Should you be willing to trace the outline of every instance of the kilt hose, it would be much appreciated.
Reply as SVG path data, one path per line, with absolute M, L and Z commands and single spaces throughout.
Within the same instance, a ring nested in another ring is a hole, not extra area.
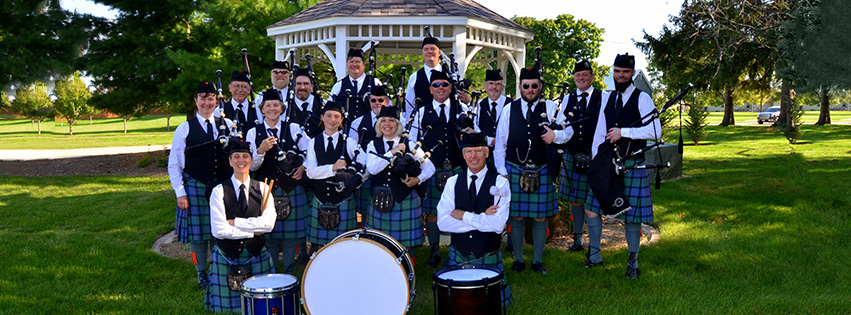
M 531 193 L 523 192 L 520 188 L 521 171 L 525 168 L 510 162 L 506 162 L 506 168 L 508 172 L 511 192 L 510 217 L 537 218 L 544 218 L 552 216 L 559 212 L 556 196 L 556 188 L 548 173 L 548 166 L 543 166 L 537 169 L 540 175 L 540 186 L 535 192 Z
M 432 177 L 427 180 L 426 185 L 426 195 L 423 199 L 422 204 L 423 210 L 423 214 L 437 214 L 437 205 L 439 201 L 443 191 L 438 189 L 436 180 L 436 176 L 432 176 Z M 460 167 L 456 167 L 452 169 L 436 168 L 435 175 L 439 172 L 444 171 L 453 171 L 456 175 L 461 173 L 464 169 Z
M 653 222 L 653 209 L 649 173 L 647 169 L 639 169 L 637 170 L 632 170 L 624 174 L 623 178 L 624 182 L 624 191 L 631 205 L 631 210 L 622 215 L 616 217 L 629 223 L 648 223 Z M 589 190 L 587 201 L 585 203 L 585 209 L 593 212 L 602 215 L 602 210 L 597 199 L 594 196 L 593 192 Z M 629 160 L 623 163 L 627 167 L 643 164 L 645 160 Z
M 306 237 L 306 218 L 309 212 L 307 195 L 303 186 L 298 185 L 286 195 L 281 187 L 277 187 L 272 196 L 285 196 L 289 198 L 290 202 L 290 213 L 285 220 L 277 220 L 273 230 L 265 235 L 267 239 L 298 239 Z M 268 202 L 273 202 L 271 197 Z
M 388 212 L 383 213 L 377 210 L 370 204 L 367 218 L 364 224 L 371 229 L 376 229 L 391 236 L 405 247 L 419 246 L 423 244 L 425 237 L 424 225 L 422 218 L 422 211 L 421 200 L 415 190 L 404 200 L 395 203 L 392 209 Z
M 347 231 L 357 228 L 357 216 L 354 208 L 355 198 L 349 198 L 339 204 L 340 223 L 335 229 L 327 230 L 320 226 L 318 218 L 321 204 L 319 200 L 314 197 L 310 204 L 307 232 L 307 239 L 311 244 L 323 246 L 331 242 L 334 238 Z
M 588 176 L 574 171 L 574 158 L 572 154 L 565 152 L 565 158 L 567 166 L 561 168 L 560 175 L 560 179 L 558 189 L 558 199 L 568 202 L 574 202 L 585 203 L 590 189 L 588 182 Z
M 206 309 L 219 313 L 226 312 L 241 313 L 241 297 L 240 292 L 233 291 L 227 286 L 228 263 L 228 259 L 216 245 L 212 251 L 209 278 L 210 282 L 206 290 L 205 305 Z M 251 265 L 252 276 L 256 276 L 275 273 L 275 267 L 269 254 L 265 247 L 258 257 L 252 257 L 247 250 L 243 250 L 238 258 L 230 261 L 232 264 L 243 265 Z
M 371 200 L 371 194 L 372 188 L 371 179 L 367 179 L 360 188 L 355 191 L 353 195 L 355 204 L 354 206 L 357 213 L 361 214 L 362 216 L 366 216 L 369 212 Z
M 184 173 L 183 175 L 184 183 L 184 187 L 187 194 L 189 206 L 186 211 L 176 207 L 175 232 L 180 243 L 197 243 L 213 239 L 211 232 L 209 199 L 205 195 L 207 185 L 195 179 Z
M 494 252 L 487 253 L 482 257 L 477 258 L 472 254 L 466 257 L 456 250 L 454 246 L 449 245 L 448 257 L 443 266 L 453 266 L 463 264 L 469 264 L 482 265 L 499 268 L 499 270 L 503 272 L 502 289 L 502 304 L 507 307 L 514 300 L 509 286 L 507 282 L 507 278 L 504 272 L 501 249 Z

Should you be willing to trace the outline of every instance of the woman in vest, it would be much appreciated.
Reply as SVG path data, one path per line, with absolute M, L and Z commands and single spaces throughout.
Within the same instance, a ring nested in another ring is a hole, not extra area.
M 380 136 L 368 144 L 367 169 L 372 176 L 370 180 L 373 182 L 372 197 L 365 225 L 388 234 L 408 248 L 421 245 L 424 241 L 424 229 L 420 196 L 413 187 L 428 179 L 434 174 L 435 168 L 432 162 L 426 158 L 422 149 L 408 149 L 416 147 L 414 142 L 408 140 L 406 132 L 403 136 L 402 125 L 398 118 L 398 109 L 394 107 L 382 107 L 374 131 Z M 404 156 L 409 152 L 413 153 L 412 159 Z M 421 161 L 418 165 L 415 161 Z
M 210 219 L 211 231 L 216 240 L 211 256 L 210 281 L 206 294 L 206 309 L 218 312 L 240 312 L 240 294 L 239 289 L 242 281 L 250 277 L 274 273 L 276 268 L 265 246 L 265 234 L 272 230 L 275 224 L 276 213 L 272 202 L 267 199 L 267 184 L 249 178 L 249 170 L 253 161 L 249 143 L 233 141 L 230 145 L 228 160 L 234 175 L 213 189 L 210 201 Z
M 265 119 L 263 123 L 250 130 L 245 139 L 252 144 L 253 164 L 251 168 L 257 180 L 275 180 L 272 192 L 278 217 L 273 231 L 267 235 L 267 245 L 274 262 L 278 262 L 278 254 L 283 244 L 283 255 L 282 262 L 286 273 L 291 273 L 297 246 L 305 241 L 306 218 L 308 211 L 308 200 L 301 180 L 305 169 L 303 164 L 309 140 L 303 133 L 299 124 L 286 122 L 280 119 L 284 109 L 280 94 L 277 90 L 270 89 L 263 93 L 263 102 L 259 105 Z
M 349 140 L 353 141 L 359 145 L 360 151 L 365 154 L 370 151 L 366 149 L 371 142 L 378 137 L 375 131 L 379 113 L 382 108 L 389 106 L 389 99 L 386 86 L 373 86 L 370 90 L 368 98 L 370 108 L 370 112 L 355 119 L 348 130 Z M 371 194 L 372 190 L 371 179 L 365 181 L 361 187 L 355 194 L 357 212 L 364 216 L 368 215 L 371 201 Z M 362 219 L 366 222 L 366 217 Z

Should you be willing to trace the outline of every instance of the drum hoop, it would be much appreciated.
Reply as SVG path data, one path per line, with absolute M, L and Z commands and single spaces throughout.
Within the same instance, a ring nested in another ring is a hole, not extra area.
M 311 315 L 304 290 L 306 276 L 310 266 L 316 257 L 326 248 L 336 243 L 347 241 L 355 241 L 353 238 L 347 238 L 337 239 L 338 237 L 319 249 L 310 259 L 305 266 L 300 285 L 301 303 L 307 315 Z M 359 239 L 357 241 L 365 241 L 376 245 L 387 253 L 391 257 L 397 261 L 397 265 L 406 280 L 405 284 L 408 289 L 408 294 L 406 303 L 408 307 L 402 315 L 406 314 L 411 304 L 411 284 L 409 280 L 409 276 L 400 262 L 398 262 L 396 255 L 391 252 L 391 251 L 381 244 L 370 239 Z M 369 231 L 377 232 L 374 229 Z M 351 232 L 356 230 L 345 232 L 346 233 Z M 378 233 L 385 234 L 380 232 Z
M 295 282 L 288 286 L 269 288 L 252 288 L 246 287 L 244 282 L 240 289 L 240 294 L 247 297 L 268 298 L 274 298 L 287 295 L 286 293 L 291 293 L 296 292 L 299 285 L 299 280 L 294 276 L 286 274 L 267 274 L 265 275 L 256 276 L 245 280 L 247 281 L 252 279 L 272 277 L 279 277 L 279 275 L 286 275 L 295 279 Z

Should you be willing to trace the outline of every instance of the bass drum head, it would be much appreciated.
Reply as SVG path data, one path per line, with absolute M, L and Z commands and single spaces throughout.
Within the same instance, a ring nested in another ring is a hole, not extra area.
M 394 255 L 384 246 L 373 240 L 361 238 L 357 239 L 338 239 L 319 249 L 307 265 L 302 280 L 301 290 L 306 313 L 316 315 L 363 314 L 377 315 L 386 314 L 405 314 L 409 305 L 410 289 L 407 274 Z
M 281 294 L 291 291 L 294 291 L 299 280 L 294 276 L 286 274 L 268 274 L 266 275 L 256 276 L 248 279 L 243 282 L 241 289 L 242 294 L 251 298 L 254 295 L 261 295 L 268 296 L 276 293 Z

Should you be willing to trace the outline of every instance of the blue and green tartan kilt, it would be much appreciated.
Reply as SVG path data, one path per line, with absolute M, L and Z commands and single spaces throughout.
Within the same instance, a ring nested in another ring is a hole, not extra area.
M 184 243 L 197 243 L 213 239 L 211 232 L 209 199 L 205 197 L 205 192 L 207 185 L 183 173 L 184 184 L 184 188 L 187 194 L 189 206 L 186 211 L 176 207 L 175 233 L 179 242 Z
M 309 210 L 307 195 L 304 188 L 300 185 L 296 185 L 294 189 L 285 195 L 290 199 L 290 213 L 285 220 L 276 220 L 274 228 L 271 232 L 266 234 L 266 239 L 296 239 L 305 238 L 306 234 L 306 220 Z M 278 186 L 272 196 L 284 196 L 284 191 Z M 271 197 L 269 202 L 272 202 Z
M 310 204 L 310 212 L 308 220 L 307 239 L 311 244 L 324 245 L 331 242 L 337 236 L 347 231 L 357 228 L 357 218 L 356 213 L 353 208 L 354 206 L 354 198 L 349 198 L 339 204 L 340 222 L 336 228 L 331 230 L 327 230 L 319 225 L 318 219 L 319 215 L 319 210 L 321 203 L 314 197 Z
M 520 178 L 523 167 L 510 162 L 506 162 L 506 168 L 509 174 L 510 190 L 511 190 L 510 217 L 537 218 L 543 218 L 553 216 L 559 212 L 556 196 L 556 188 L 548 172 L 548 166 L 545 165 L 537 169 L 540 175 L 540 185 L 537 191 L 530 193 L 523 192 L 520 188 Z
M 590 190 L 590 188 L 587 175 L 573 171 L 574 165 L 574 156 L 566 151 L 564 158 L 567 166 L 561 168 L 558 192 L 558 199 L 569 202 L 575 202 L 584 203 Z
M 438 204 L 442 194 L 442 191 L 438 189 L 435 176 L 433 176 L 427 180 L 426 187 L 426 195 L 423 199 L 422 204 L 424 214 L 437 214 L 437 204 Z M 456 175 L 461 173 L 464 170 L 460 167 L 456 167 L 452 169 L 437 168 L 435 172 L 448 171 L 453 171 Z
M 216 245 L 212 251 L 209 276 L 209 284 L 206 291 L 205 304 L 206 309 L 219 313 L 228 312 L 237 313 L 241 313 L 241 297 L 240 292 L 232 291 L 227 284 L 228 264 L 227 257 Z M 235 260 L 230 262 L 235 264 L 242 265 L 250 264 L 251 268 L 252 276 L 257 276 L 275 273 L 275 267 L 265 246 L 258 257 L 251 257 L 247 250 L 243 250 L 239 257 Z
M 450 245 L 448 253 L 448 257 L 444 264 L 444 267 L 453 266 L 461 264 L 472 264 L 483 265 L 497 268 L 503 272 L 502 289 L 502 302 L 504 306 L 510 305 L 513 300 L 513 298 L 509 284 L 507 282 L 507 278 L 504 272 L 504 268 L 502 260 L 502 254 L 501 250 L 493 252 L 487 253 L 482 257 L 476 257 L 472 254 L 466 257 L 456 250 L 454 246 Z
M 422 211 L 421 200 L 415 190 L 406 199 L 401 202 L 397 202 L 389 212 L 383 213 L 377 210 L 370 204 L 369 213 L 365 222 L 367 227 L 381 231 L 389 235 L 406 247 L 418 246 L 423 244 L 425 235 L 424 224 L 422 218 Z
M 368 212 L 367 210 L 370 208 L 372 184 L 371 186 L 371 179 L 367 179 L 359 189 L 354 192 L 355 202 L 355 208 L 356 212 L 362 215 L 366 215 Z
M 648 169 L 632 170 L 624 174 L 624 191 L 630 203 L 632 209 L 625 214 L 617 217 L 617 218 L 629 223 L 648 223 L 653 222 L 653 210 L 649 174 Z M 585 209 L 598 214 L 602 214 L 602 210 L 597 199 L 594 196 L 593 192 L 589 188 L 588 198 L 584 205 Z M 629 160 L 624 163 L 625 167 L 643 164 L 644 160 L 637 161 L 635 160 Z

